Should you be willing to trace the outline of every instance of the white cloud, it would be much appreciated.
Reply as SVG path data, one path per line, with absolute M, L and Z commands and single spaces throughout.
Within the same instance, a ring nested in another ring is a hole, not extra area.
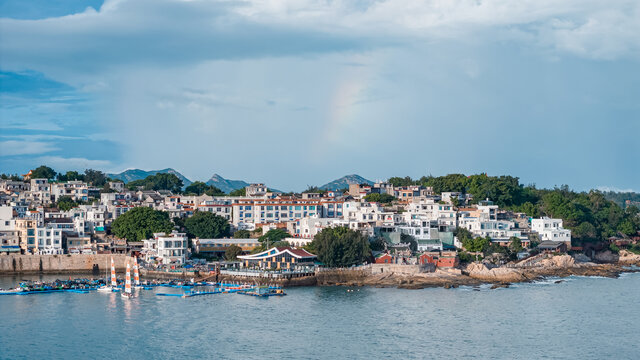
M 112 167 L 112 163 L 107 160 L 92 160 L 84 158 L 68 158 L 57 156 L 42 156 L 36 159 L 37 162 L 50 166 L 58 171 L 64 171 L 90 168 L 97 169 L 108 169 Z
M 410 43 L 416 41 L 456 41 L 478 43 L 511 40 L 526 46 L 539 46 L 588 58 L 607 59 L 639 55 L 640 45 L 637 35 L 640 31 L 640 2 L 633 0 L 598 1 L 594 0 L 436 0 L 424 1 L 388 0 L 367 2 L 302 0 L 274 1 L 220 2 L 155 0 L 126 1 L 106 1 L 98 13 L 90 8 L 82 13 L 56 18 L 33 20 L 0 19 L 1 68 L 17 70 L 26 68 L 52 74 L 68 83 L 70 77 L 76 81 L 75 85 L 88 91 L 107 89 L 109 82 L 100 75 L 122 67 L 155 65 L 166 66 L 197 63 L 208 60 L 285 56 L 303 56 L 311 54 L 361 50 Z
M 59 131 L 64 129 L 57 124 L 49 121 L 31 121 L 27 122 L 21 122 L 3 123 L 0 125 L 0 129 L 13 129 L 28 130 L 51 131 Z
M 57 150 L 57 148 L 54 143 L 49 142 L 31 141 L 8 140 L 6 141 L 0 141 L 0 156 L 30 155 L 44 153 Z
M 625 189 L 621 189 L 616 187 L 606 186 L 601 186 L 597 187 L 597 190 L 604 192 L 618 192 L 623 193 L 634 192 L 638 193 L 639 191 L 629 188 Z

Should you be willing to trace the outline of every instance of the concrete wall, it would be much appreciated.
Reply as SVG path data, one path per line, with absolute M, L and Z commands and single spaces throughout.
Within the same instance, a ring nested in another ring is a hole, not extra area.
M 416 265 L 410 265 L 388 264 L 371 264 L 371 274 L 386 274 L 391 273 L 408 275 L 412 275 L 423 272 L 428 271 L 424 266 Z
M 132 261 L 128 256 L 121 254 L 97 254 L 93 255 L 81 254 L 73 255 L 0 255 L 0 274 L 5 273 L 63 272 L 83 271 L 92 271 L 95 263 L 97 264 L 100 272 L 104 274 L 107 264 L 110 264 L 110 259 L 113 258 L 116 269 L 122 272 L 126 267 L 126 260 Z

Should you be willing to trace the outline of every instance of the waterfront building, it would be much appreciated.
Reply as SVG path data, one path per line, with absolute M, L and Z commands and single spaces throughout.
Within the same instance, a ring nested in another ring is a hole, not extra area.
M 457 255 L 456 251 L 429 251 L 421 254 L 418 258 L 421 265 L 426 264 L 433 264 L 439 268 L 453 268 L 459 265 L 459 259 Z
M 92 254 L 95 252 L 93 248 L 90 236 L 81 236 L 77 234 L 71 233 L 69 234 L 65 234 L 64 238 L 64 242 L 66 245 L 67 253 L 72 254 Z
M 19 255 L 20 251 L 19 232 L 16 230 L 4 230 L 0 232 L 0 254 L 5 254 L 18 253 Z
M 178 264 L 185 264 L 187 253 L 188 240 L 185 233 L 180 233 L 174 230 L 171 234 L 161 233 L 154 233 L 152 239 L 143 240 L 142 254 L 143 253 L 147 262 L 154 261 L 158 261 L 164 264 L 169 264 L 173 263 Z
M 272 269 L 284 269 L 291 270 L 301 266 L 313 266 L 316 259 L 316 255 L 310 253 L 303 249 L 300 249 L 288 247 L 275 247 L 256 254 L 242 255 L 238 257 L 244 267 L 249 268 Z
M 247 254 L 260 245 L 259 240 L 254 238 L 244 239 L 224 238 L 222 239 L 194 239 L 193 243 L 196 253 L 213 256 L 222 257 L 230 246 L 234 245 L 240 247 L 245 254 Z
M 63 230 L 50 225 L 52 224 L 48 224 L 43 226 L 38 226 L 35 232 L 35 242 L 37 245 L 35 253 L 43 255 L 56 255 L 64 253 L 63 244 Z
M 567 248 L 571 248 L 571 230 L 563 228 L 563 219 L 555 219 L 544 217 L 543 218 L 531 220 L 531 231 L 538 233 L 541 241 L 549 241 L 562 242 L 566 244 Z

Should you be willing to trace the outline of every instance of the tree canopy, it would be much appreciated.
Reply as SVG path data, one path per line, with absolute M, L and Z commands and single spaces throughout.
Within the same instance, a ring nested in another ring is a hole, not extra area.
M 17 174 L 9 174 L 3 173 L 1 174 L 0 175 L 0 179 L 6 180 L 17 181 L 21 181 L 24 179 Z
M 128 242 L 135 241 L 139 241 L 151 238 L 153 234 L 161 232 L 170 233 L 173 228 L 173 224 L 169 218 L 168 212 L 159 211 L 146 207 L 136 207 L 123 214 L 113 221 L 111 229 L 114 235 L 120 238 L 126 238 Z
M 33 179 L 40 178 L 53 179 L 55 178 L 57 173 L 51 168 L 47 166 L 43 165 L 42 165 L 32 171 L 31 178 Z
M 370 193 L 370 194 L 365 195 L 364 200 L 368 202 L 376 202 L 384 204 L 388 204 L 390 203 L 396 199 L 395 197 L 389 194 Z
M 210 212 L 206 212 L 196 211 L 192 216 L 186 219 L 184 223 L 188 236 L 192 238 L 194 237 L 207 239 L 218 238 L 229 236 L 230 226 L 228 222 L 225 218 Z
M 208 185 L 205 183 L 200 181 L 196 181 L 191 184 L 184 189 L 184 194 L 191 194 L 200 195 L 205 194 L 211 196 L 218 196 L 225 195 L 223 191 L 216 187 L 212 185 Z
M 263 248 L 267 249 L 268 248 L 273 247 L 274 244 L 287 238 L 291 236 L 287 231 L 283 229 L 278 228 L 276 229 L 272 229 L 268 231 L 257 239 L 262 243 Z
M 231 261 L 237 260 L 237 256 L 242 254 L 242 249 L 238 246 L 234 244 L 231 244 L 225 251 L 225 252 L 224 256 L 226 260 Z
M 246 239 L 251 238 L 251 232 L 248 230 L 238 230 L 234 232 L 233 237 L 237 239 Z
M 86 169 L 84 172 L 83 180 L 92 185 L 97 187 L 101 187 L 105 185 L 108 181 L 108 178 L 104 172 L 97 170 L 90 169 Z
M 183 183 L 181 179 L 174 174 L 168 173 L 158 173 L 154 175 L 151 175 L 143 179 L 132 181 L 127 184 L 127 187 L 134 190 L 141 187 L 145 190 L 167 190 L 171 191 L 175 193 L 179 193 L 182 189 Z
M 59 197 L 57 202 L 56 204 L 58 208 L 59 209 L 63 211 L 68 211 L 78 206 L 78 204 L 74 199 L 69 196 L 63 196 Z
M 367 236 L 358 231 L 353 230 L 345 227 L 330 227 L 324 229 L 317 234 L 311 244 L 311 247 L 318 257 L 319 260 L 329 267 L 344 267 L 363 263 L 371 256 L 371 252 Z
M 633 234 L 640 230 L 640 217 L 634 215 L 637 211 L 627 211 L 613 201 L 608 200 L 604 193 L 594 190 L 587 192 L 573 192 L 565 185 L 551 189 L 538 189 L 533 185 L 525 186 L 519 183 L 519 178 L 511 176 L 489 176 L 485 174 L 481 174 L 466 176 L 462 174 L 451 174 L 439 177 L 425 176 L 417 180 L 407 177 L 403 178 L 397 177 L 389 179 L 390 183 L 401 185 L 415 184 L 432 187 L 435 193 L 450 192 L 458 192 L 471 195 L 475 203 L 487 198 L 502 208 L 525 213 L 532 217 L 548 216 L 562 219 L 565 227 L 572 230 L 572 237 L 577 244 L 597 241 L 602 242 L 607 241 L 608 237 L 620 234 L 629 235 Z M 632 195 L 626 194 L 623 198 L 628 198 Z
M 84 176 L 76 171 L 68 171 L 64 174 L 60 173 L 58 173 L 57 178 L 57 180 L 63 182 L 70 181 L 74 181 L 78 180 L 82 181 L 84 180 Z
M 246 196 L 246 188 L 242 188 L 240 189 L 234 190 L 229 193 L 229 196 L 236 196 L 240 197 L 242 196 Z

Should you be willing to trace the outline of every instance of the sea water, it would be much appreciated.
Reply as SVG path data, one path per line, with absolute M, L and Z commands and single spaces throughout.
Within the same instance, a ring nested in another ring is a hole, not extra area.
M 132 300 L 124 299 L 117 293 L 58 293 L 21 296 L 0 296 L 0 359 L 165 359 L 188 358 L 227 359 L 355 359 L 388 358 L 396 359 L 461 358 L 488 359 L 640 359 L 640 274 L 623 274 L 619 279 L 570 277 L 556 284 L 556 279 L 492 290 L 487 287 L 474 288 L 405 290 L 389 288 L 325 287 L 289 288 L 285 297 L 258 298 L 233 294 L 221 294 L 188 298 L 154 296 L 158 292 L 179 292 L 183 290 L 159 288 L 151 291 L 140 291 Z M 8 288 L 21 278 L 0 278 L 0 287 Z

